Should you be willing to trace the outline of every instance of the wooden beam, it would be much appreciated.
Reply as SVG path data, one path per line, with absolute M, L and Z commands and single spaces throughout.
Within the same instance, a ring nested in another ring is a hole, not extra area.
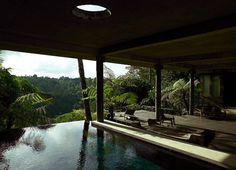
M 207 54 L 201 54 L 185 56 L 180 56 L 172 57 L 161 59 L 160 60 L 161 63 L 166 64 L 170 63 L 171 64 L 188 62 L 195 61 L 202 61 L 212 59 L 212 60 L 217 59 L 224 58 L 226 59 L 231 58 L 235 58 L 236 56 L 236 51 L 228 51 L 226 52 L 213 53 Z
M 121 58 L 117 57 L 114 57 L 106 56 L 105 59 L 106 62 L 116 63 L 123 64 L 133 65 L 145 67 L 154 67 L 155 64 L 152 62 L 148 62 L 135 59 L 134 59 L 127 57 L 121 57 L 123 58 L 119 57 Z
M 12 32 L 8 32 L 0 30 L 0 49 L 5 50 L 9 50 L 25 52 L 50 55 L 58 56 L 67 57 L 89 59 L 95 60 L 97 55 L 98 55 L 98 50 L 96 49 L 76 44 L 68 43 L 52 40 L 46 39 L 43 37 L 39 37 L 22 34 Z
M 126 41 L 108 46 L 104 47 L 99 50 L 102 55 L 114 54 L 124 52 L 133 49 L 137 49 L 145 47 L 143 46 L 148 46 L 152 44 L 153 44 L 170 40 L 178 39 L 182 38 L 196 35 L 214 31 L 226 28 L 228 28 L 236 26 L 236 22 L 235 17 L 236 19 L 236 13 L 234 13 L 229 15 L 212 19 L 202 22 L 186 26 L 171 30 L 159 33 L 154 34 L 144 37 L 138 38 L 128 41 Z
M 113 58 L 107 57 L 105 59 L 106 63 L 107 62 L 123 64 L 133 65 L 143 67 L 148 67 L 155 68 L 155 65 L 158 63 L 160 63 L 158 59 L 155 60 L 155 62 L 146 62 L 136 59 L 132 58 L 134 59 L 124 57 L 124 59 L 116 57 L 111 57 Z M 193 65 L 185 65 L 181 64 L 178 66 L 179 65 L 169 64 L 165 64 L 167 65 L 163 65 L 164 70 L 165 69 L 172 70 L 187 71 L 191 68 L 193 68 Z
M 104 58 L 100 56 L 97 56 L 96 61 L 96 66 L 97 82 L 97 98 L 96 102 L 97 106 L 97 121 L 99 122 L 103 122 L 104 120 L 104 87 L 103 70 L 103 66 Z
M 225 70 L 236 69 L 236 61 L 228 63 L 221 63 L 208 65 L 200 66 L 199 66 L 195 68 L 199 71 L 216 70 Z

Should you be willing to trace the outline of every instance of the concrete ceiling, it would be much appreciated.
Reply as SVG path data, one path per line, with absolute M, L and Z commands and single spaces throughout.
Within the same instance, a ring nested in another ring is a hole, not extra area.
M 110 9 L 112 16 L 108 18 L 100 20 L 85 20 L 78 18 L 72 14 L 72 10 L 80 3 L 87 0 L 50 0 L 46 1 L 40 0 L 1 0 L 0 13 L 0 49 L 14 50 L 35 53 L 88 59 L 95 60 L 97 56 L 101 57 L 105 57 L 105 61 L 146 66 L 153 66 L 156 64 L 163 64 L 165 67 L 177 69 L 182 68 L 188 69 L 195 68 L 200 70 L 221 69 L 236 69 L 236 64 L 236 1 L 234 0 L 199 0 L 195 1 L 185 0 L 138 0 L 134 1 L 120 0 L 100 0 L 94 1 Z

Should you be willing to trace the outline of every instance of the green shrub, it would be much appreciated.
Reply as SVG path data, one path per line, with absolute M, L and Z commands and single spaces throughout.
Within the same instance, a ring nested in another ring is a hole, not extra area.
M 97 118 L 97 113 L 95 112 L 93 113 L 92 114 L 92 120 L 96 120 Z M 106 119 L 109 113 L 106 111 L 104 111 L 104 119 Z
M 58 116 L 54 119 L 55 121 L 55 123 L 68 122 L 82 120 L 86 119 L 85 118 L 84 110 L 73 110 L 72 112 L 66 113 L 62 115 Z
M 83 110 L 73 110 L 72 112 L 66 113 L 62 115 L 57 116 L 54 120 L 54 124 L 55 123 L 69 122 L 74 121 L 85 120 L 85 111 Z M 96 117 L 97 115 L 95 111 L 93 114 L 92 112 L 92 120 L 96 120 Z M 106 118 L 108 113 L 109 112 L 105 112 L 104 114 L 104 118 Z

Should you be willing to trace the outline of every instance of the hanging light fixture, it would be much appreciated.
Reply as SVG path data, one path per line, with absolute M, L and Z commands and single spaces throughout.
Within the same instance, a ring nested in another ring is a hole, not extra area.
M 85 0 L 83 1 L 81 0 L 79 5 L 75 7 L 72 11 L 73 14 L 78 17 L 83 19 L 94 20 L 99 19 L 103 19 L 108 17 L 111 16 L 111 11 L 107 8 L 99 4 L 98 5 L 98 0 Z

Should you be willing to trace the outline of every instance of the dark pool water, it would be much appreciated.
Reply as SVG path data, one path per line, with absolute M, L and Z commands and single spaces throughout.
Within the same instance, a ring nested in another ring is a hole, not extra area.
M 83 120 L 78 122 L 63 123 L 52 126 L 45 126 L 32 128 L 18 129 L 0 133 L 0 169 L 23 170 L 63 170 L 84 169 L 88 170 L 105 169 L 116 169 L 121 170 L 125 169 L 129 170 L 133 169 L 148 170 L 154 170 L 162 169 L 156 162 L 148 158 L 149 156 L 143 156 L 143 152 L 147 152 L 150 154 L 142 144 L 130 140 L 124 137 L 108 132 L 103 131 L 88 125 Z

